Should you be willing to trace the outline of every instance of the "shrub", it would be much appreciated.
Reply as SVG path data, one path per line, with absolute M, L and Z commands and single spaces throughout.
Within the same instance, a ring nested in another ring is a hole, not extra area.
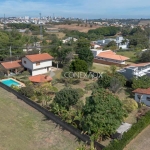
M 77 80 L 73 80 L 72 83 L 73 84 L 75 85 L 80 83 L 81 82 L 78 78 Z
M 34 91 L 32 86 L 25 86 L 27 87 L 23 87 L 20 89 L 20 93 L 25 96 L 30 98 L 34 95 Z
M 129 99 L 127 99 L 123 101 L 123 105 L 127 112 L 129 113 L 138 108 L 138 106 L 137 102 L 133 99 L 127 98 Z
M 77 92 L 80 98 L 84 96 L 84 92 L 85 93 L 83 89 L 79 88 L 78 88 L 74 90 L 78 91 Z
M 145 128 L 150 124 L 150 111 L 146 113 L 145 116 L 141 117 L 141 118 L 135 125 L 134 123 L 130 130 L 129 131 L 125 133 L 124 133 L 123 137 L 120 141 L 116 140 L 115 140 L 110 144 L 106 147 L 105 146 L 104 150 L 123 150 L 126 145 L 133 139 Z

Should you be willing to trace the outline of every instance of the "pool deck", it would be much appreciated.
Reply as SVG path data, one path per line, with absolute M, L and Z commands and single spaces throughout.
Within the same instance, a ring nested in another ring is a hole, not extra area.
M 13 78 L 8 78 L 0 80 L 1 81 L 8 80 L 9 79 L 14 80 L 14 81 L 19 83 L 21 86 L 21 87 L 25 87 L 25 84 Z M 20 87 L 20 86 L 19 85 L 19 87 Z

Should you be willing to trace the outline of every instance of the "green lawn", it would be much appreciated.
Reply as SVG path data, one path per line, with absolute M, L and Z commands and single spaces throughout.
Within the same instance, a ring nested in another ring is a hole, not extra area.
M 136 55 L 136 52 L 133 51 L 123 50 L 115 53 L 119 54 L 117 55 L 122 55 L 130 58 L 131 59 L 127 61 L 132 62 L 134 63 L 138 61 L 138 59 Z
M 65 131 L 62 130 L 60 126 L 56 125 L 55 123 L 51 121 L 46 119 L 42 114 L 18 99 L 17 98 L 17 97 L 12 94 L 1 88 L 0 89 L 0 121 L 1 119 L 0 128 L 0 150 L 75 150 L 79 145 L 75 136 L 71 135 L 69 132 Z

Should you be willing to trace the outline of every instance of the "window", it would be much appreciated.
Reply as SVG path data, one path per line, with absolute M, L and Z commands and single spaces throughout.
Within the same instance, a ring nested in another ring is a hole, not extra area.
M 138 99 L 140 100 L 141 99 L 141 95 L 137 95 Z
M 24 61 L 24 64 L 26 64 L 26 61 Z
M 37 61 L 36 66 L 39 66 L 40 64 L 40 62 L 38 62 Z
M 147 101 L 150 101 L 150 97 L 147 97 Z

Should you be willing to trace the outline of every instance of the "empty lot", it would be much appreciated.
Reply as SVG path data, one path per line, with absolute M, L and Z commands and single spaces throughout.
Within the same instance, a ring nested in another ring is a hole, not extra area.
M 61 128 L 51 121 L 46 119 L 41 113 L 32 108 L 12 94 L 6 91 L 0 87 L 0 150 L 75 150 L 79 145 L 75 136 L 71 135 L 69 132 L 61 130 Z

